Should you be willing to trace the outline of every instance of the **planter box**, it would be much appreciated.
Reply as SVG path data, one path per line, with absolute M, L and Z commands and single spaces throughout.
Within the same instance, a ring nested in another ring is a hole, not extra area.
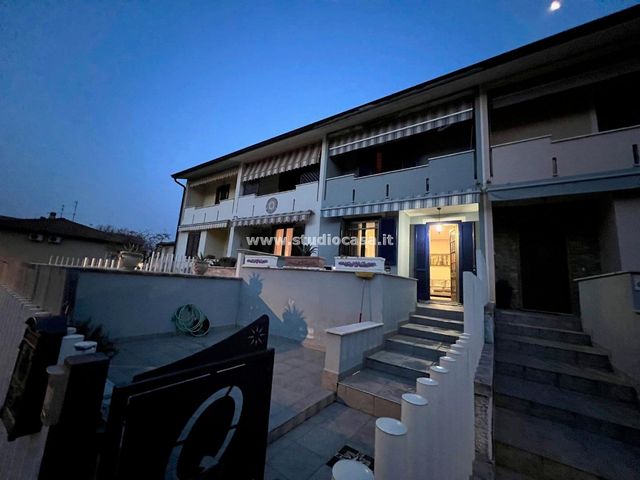
M 283 256 L 285 267 L 290 267 L 319 268 L 320 269 L 324 268 L 325 262 L 325 258 L 316 256 Z
M 209 277 L 227 277 L 225 278 L 235 277 L 236 273 L 236 267 L 209 267 L 205 275 Z
M 357 272 L 359 271 L 385 273 L 385 259 L 382 257 L 353 257 L 345 256 L 343 257 L 334 257 L 335 261 L 335 269 L 341 271 L 348 271 Z
M 274 268 L 277 267 L 278 256 L 256 255 L 246 255 L 244 261 L 243 266 L 260 267 L 272 267 Z

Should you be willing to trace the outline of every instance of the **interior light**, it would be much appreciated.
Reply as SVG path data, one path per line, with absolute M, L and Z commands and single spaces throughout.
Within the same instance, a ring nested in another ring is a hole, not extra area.
M 552 1 L 549 7 L 549 10 L 553 12 L 561 8 L 561 3 L 559 0 L 556 0 Z
M 435 226 L 437 232 L 439 233 L 443 231 L 443 227 L 442 224 L 437 224 L 436 227 Z

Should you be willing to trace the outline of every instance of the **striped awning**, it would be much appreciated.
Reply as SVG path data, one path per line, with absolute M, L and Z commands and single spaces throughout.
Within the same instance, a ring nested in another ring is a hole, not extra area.
M 226 228 L 230 225 L 228 220 L 221 220 L 219 221 L 207 222 L 188 225 L 181 226 L 177 229 L 181 232 L 203 231 L 205 230 Z
M 306 222 L 313 213 L 310 209 L 305 211 L 300 211 L 280 214 L 249 217 L 243 218 L 237 218 L 232 220 L 232 225 L 237 227 L 259 225 L 285 224 L 290 223 Z
M 196 187 L 208 183 L 213 182 L 227 178 L 235 176 L 238 172 L 238 168 L 234 168 L 228 170 L 222 171 L 193 181 L 189 181 L 188 184 L 189 187 Z
M 466 100 L 450 103 L 419 112 L 405 115 L 397 118 L 353 133 L 332 138 L 329 143 L 329 152 L 331 156 L 392 141 L 470 119 L 473 117 L 473 106 L 471 100 Z
M 321 148 L 321 144 L 316 144 L 289 151 L 269 158 L 244 165 L 242 179 L 243 182 L 260 178 L 316 164 L 320 162 Z
M 322 218 L 375 214 L 407 210 L 439 207 L 479 203 L 479 191 L 468 190 L 466 191 L 450 192 L 429 196 L 424 196 L 417 198 L 394 199 L 377 202 L 348 205 L 343 205 L 325 208 L 322 209 Z

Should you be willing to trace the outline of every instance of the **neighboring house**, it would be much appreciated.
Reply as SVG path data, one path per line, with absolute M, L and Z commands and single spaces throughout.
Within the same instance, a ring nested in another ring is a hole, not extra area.
M 169 255 L 173 255 L 175 251 L 175 241 L 167 241 L 163 242 L 160 242 L 156 245 L 155 252 L 161 255 L 167 256 Z
M 418 298 L 462 301 L 462 272 L 474 270 L 474 249 L 483 249 L 489 264 L 490 285 L 498 285 L 498 302 L 520 308 L 566 312 L 578 310 L 576 278 L 620 270 L 640 270 L 640 152 L 640 56 L 640 8 L 634 7 L 492 58 L 172 175 L 176 179 L 187 179 L 176 249 L 178 255 L 208 254 L 232 256 L 237 248 L 246 247 L 245 236 L 255 234 L 274 235 L 286 238 L 297 233 L 338 235 L 381 239 L 386 233 L 395 236 L 395 245 L 352 246 L 322 245 L 317 252 L 331 263 L 335 255 L 384 256 L 391 273 L 418 278 Z M 289 250 L 274 246 L 265 249 L 278 254 L 290 254 Z
M 107 258 L 117 253 L 130 240 L 127 236 L 105 232 L 62 218 L 56 218 L 56 214 L 52 212 L 48 217 L 42 217 L 38 219 L 23 219 L 4 216 L 0 216 L 0 257 L 11 257 L 30 262 L 47 263 L 51 257 L 74 257 Z

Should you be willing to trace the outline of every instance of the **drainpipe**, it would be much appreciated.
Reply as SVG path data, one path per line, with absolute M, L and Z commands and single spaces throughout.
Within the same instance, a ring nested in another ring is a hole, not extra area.
M 174 256 L 174 262 L 177 255 L 178 238 L 179 228 L 184 208 L 185 197 L 186 193 L 186 185 L 181 183 L 175 178 L 173 178 L 174 182 L 178 184 L 182 189 L 182 196 L 178 220 L 177 224 L 175 237 Z

